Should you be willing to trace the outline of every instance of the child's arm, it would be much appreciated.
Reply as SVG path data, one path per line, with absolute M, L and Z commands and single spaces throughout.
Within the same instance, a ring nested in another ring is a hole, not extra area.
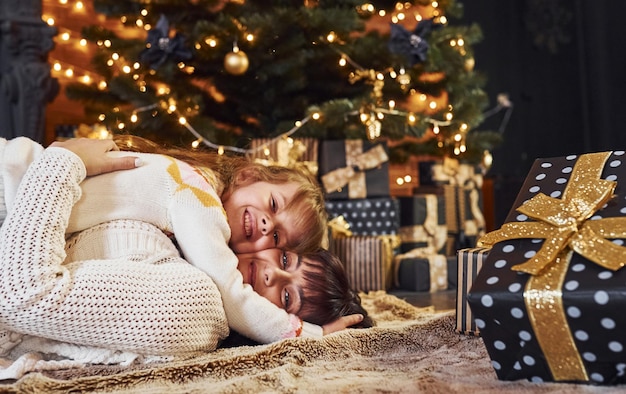
M 210 278 L 181 259 L 172 243 L 154 226 L 134 221 L 103 225 L 80 234 L 67 248 L 73 256 L 65 262 L 65 228 L 72 205 L 81 195 L 79 184 L 85 177 L 85 168 L 78 157 L 65 149 L 49 148 L 28 170 L 18 191 L 14 209 L 9 213 L 0 233 L 0 326 L 13 331 L 71 343 L 137 352 L 146 355 L 175 355 L 215 349 L 219 339 L 227 335 L 227 326 L 220 295 Z M 86 260 L 72 261 L 80 256 Z
M 239 332 L 259 342 L 268 343 L 287 337 L 295 336 L 300 330 L 300 319 L 287 313 L 256 293 L 248 286 L 244 286 L 242 277 L 237 270 L 237 258 L 228 246 L 230 231 L 220 200 L 213 187 L 190 166 L 162 155 L 146 155 L 131 153 L 142 158 L 146 163 L 135 170 L 107 174 L 86 179 L 81 185 L 83 196 L 73 209 L 68 228 L 72 232 L 82 230 L 102 222 L 118 219 L 128 219 L 143 220 L 160 228 L 174 233 L 187 261 L 206 272 L 219 287 L 230 326 Z M 320 337 L 323 330 L 318 326 L 303 324 L 302 335 Z M 120 157 L 130 152 L 109 154 Z
M 297 316 L 289 314 L 254 291 L 251 286 L 244 284 L 242 276 L 237 267 L 238 261 L 236 255 L 228 246 L 230 230 L 221 204 L 209 207 L 202 204 L 191 191 L 185 191 L 176 196 L 171 209 L 171 218 L 175 235 L 185 259 L 211 276 L 220 290 L 230 327 L 241 334 L 261 343 L 271 343 L 285 338 L 298 336 L 321 337 L 323 332 L 321 327 L 303 322 Z

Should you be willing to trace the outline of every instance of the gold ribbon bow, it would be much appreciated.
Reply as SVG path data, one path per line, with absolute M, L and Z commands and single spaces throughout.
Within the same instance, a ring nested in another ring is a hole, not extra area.
M 365 198 L 366 196 L 364 171 L 375 168 L 388 161 L 388 157 L 383 146 L 379 144 L 372 148 L 366 152 L 362 153 L 358 146 L 351 141 L 346 140 L 346 167 L 339 168 L 324 175 L 321 178 L 323 184 L 326 192 L 329 193 L 340 190 L 346 185 L 350 183 L 349 194 L 349 198 Z M 362 143 L 359 139 L 357 143 Z M 355 153 L 358 149 L 359 153 Z M 359 144 L 360 148 L 363 145 Z
M 352 236 L 353 232 L 350 229 L 350 225 L 345 219 L 343 215 L 340 215 L 328 221 L 328 226 L 330 230 L 332 238 L 336 238 Z
M 573 251 L 601 266 L 613 270 L 619 270 L 626 262 L 626 248 L 613 243 L 609 239 L 626 238 L 626 218 L 603 218 L 595 220 L 588 220 L 596 211 L 604 206 L 613 196 L 616 182 L 599 178 L 611 152 L 580 155 L 560 200 L 539 193 L 516 210 L 537 221 L 529 222 L 512 222 L 504 224 L 501 229 L 488 233 L 479 240 L 479 246 L 489 247 L 498 242 L 511 239 L 536 238 L 545 239 L 541 248 L 535 255 L 524 263 L 513 266 L 513 270 L 525 272 L 532 275 L 526 283 L 524 298 L 531 325 L 555 380 L 560 381 L 588 381 L 588 377 L 567 323 L 563 306 L 561 290 Z
M 514 270 L 521 271 L 538 276 L 556 257 L 563 250 L 568 247 L 594 263 L 612 270 L 619 270 L 626 262 L 626 248 L 617 245 L 606 239 L 626 237 L 626 218 L 606 218 L 595 220 L 587 220 L 600 208 L 612 198 L 616 182 L 600 179 L 601 172 L 610 154 L 609 152 L 582 155 L 577 161 L 573 173 L 561 199 L 552 198 L 540 193 L 516 209 L 537 222 L 513 222 L 504 224 L 501 229 L 488 233 L 480 239 L 479 244 L 489 247 L 502 240 L 528 238 L 542 238 L 546 239 L 538 253 L 525 263 L 514 266 Z

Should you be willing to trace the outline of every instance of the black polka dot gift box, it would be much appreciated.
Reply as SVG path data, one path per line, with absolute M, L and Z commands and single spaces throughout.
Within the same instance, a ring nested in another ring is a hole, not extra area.
M 551 381 L 610 385 L 626 383 L 626 269 L 622 268 L 626 262 L 626 157 L 623 151 L 615 151 L 536 160 L 503 226 L 481 238 L 479 245 L 492 248 L 470 290 L 468 300 L 498 378 L 502 380 L 527 379 L 534 382 Z
M 396 235 L 400 227 L 400 207 L 399 202 L 396 198 L 388 197 L 382 198 L 361 199 L 353 200 L 327 200 L 324 205 L 330 219 L 340 216 L 343 216 L 353 235 Z

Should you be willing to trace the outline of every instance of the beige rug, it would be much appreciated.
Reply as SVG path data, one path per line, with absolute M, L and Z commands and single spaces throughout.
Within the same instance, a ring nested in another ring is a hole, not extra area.
M 519 392 L 546 393 L 624 393 L 626 387 L 602 387 L 552 383 L 536 384 L 525 381 L 505 382 L 496 380 L 481 339 L 460 335 L 454 332 L 454 312 L 435 312 L 430 308 L 419 309 L 393 296 L 380 292 L 363 295 L 364 305 L 378 323 L 377 327 L 364 330 L 350 330 L 332 335 L 319 340 L 301 339 L 286 340 L 275 344 L 258 346 L 244 346 L 219 350 L 188 361 L 155 365 L 149 368 L 135 367 L 128 368 L 96 366 L 44 374 L 35 373 L 27 375 L 16 382 L 0 385 L 0 392 L 13 393 L 63 393 L 70 392 L 127 393 L 319 393 L 454 393 L 498 393 Z

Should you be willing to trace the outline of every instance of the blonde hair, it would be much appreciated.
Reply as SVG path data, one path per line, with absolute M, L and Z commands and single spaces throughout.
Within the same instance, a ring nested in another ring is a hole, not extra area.
M 275 184 L 295 183 L 299 185 L 296 193 L 285 209 L 293 213 L 292 227 L 304 229 L 303 233 L 297 238 L 293 239 L 294 245 L 287 245 L 288 249 L 298 253 L 304 253 L 318 250 L 327 232 L 327 214 L 325 209 L 323 193 L 315 177 L 305 169 L 296 169 L 278 166 L 266 166 L 252 161 L 242 156 L 224 155 L 218 155 L 215 151 L 182 149 L 175 147 L 165 147 L 144 138 L 128 135 L 119 135 L 114 137 L 115 142 L 121 150 L 168 155 L 196 167 L 206 167 L 214 171 L 224 187 L 220 197 L 223 201 L 227 200 L 236 188 L 244 186 L 257 182 L 264 182 Z

